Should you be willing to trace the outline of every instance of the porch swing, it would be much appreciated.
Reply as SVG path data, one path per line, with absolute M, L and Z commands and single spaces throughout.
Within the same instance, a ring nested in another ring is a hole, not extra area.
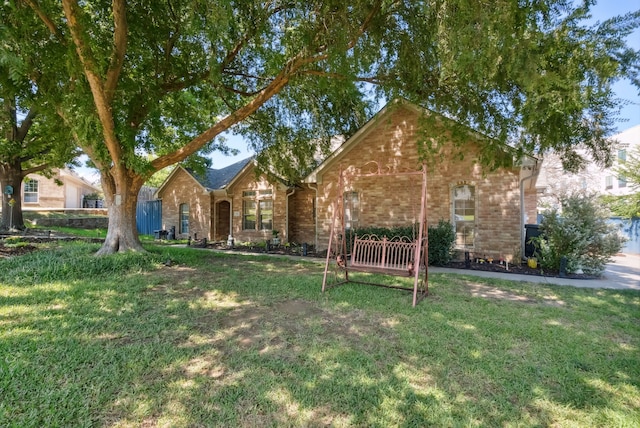
M 333 212 L 326 260 L 322 286 L 322 292 L 346 283 L 355 283 L 404 290 L 413 292 L 413 307 L 428 294 L 428 251 L 427 218 L 427 175 L 426 164 L 423 164 L 421 169 L 407 171 L 383 170 L 378 162 L 372 161 L 359 168 L 352 168 L 350 172 L 340 168 L 337 194 Z M 394 179 L 405 175 L 410 181 L 414 177 L 422 177 L 419 216 L 416 222 L 415 202 L 413 206 L 413 234 L 412 238 L 397 236 L 391 237 L 368 234 L 354 237 L 352 227 L 347 228 L 345 221 L 345 191 L 346 183 L 362 177 Z M 392 285 L 379 282 L 372 282 L 351 273 L 355 272 L 402 277 L 413 277 L 413 288 L 398 282 Z

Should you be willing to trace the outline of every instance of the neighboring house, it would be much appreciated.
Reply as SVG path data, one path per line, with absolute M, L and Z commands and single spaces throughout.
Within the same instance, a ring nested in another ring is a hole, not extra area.
M 634 191 L 625 178 L 616 174 L 615 169 L 620 162 L 626 161 L 627 155 L 640 145 L 640 124 L 611 137 L 617 142 L 613 150 L 614 159 L 613 164 L 610 168 L 604 168 L 591 161 L 580 171 L 576 173 L 565 172 L 557 155 L 551 153 L 545 156 L 545 160 L 541 170 L 538 185 L 541 190 L 538 202 L 541 207 L 545 208 L 558 207 L 558 198 L 566 193 L 577 192 L 595 193 L 605 195 L 627 195 Z M 581 151 L 582 155 L 590 159 L 586 151 Z
M 288 186 L 280 182 L 269 182 L 265 176 L 256 177 L 253 160 L 247 159 L 223 169 L 209 171 L 205 177 L 199 177 L 182 168 L 177 168 L 165 181 L 157 193 L 163 204 L 163 228 L 176 227 L 178 236 L 186 237 L 194 234 L 216 240 L 226 240 L 230 234 L 238 241 L 257 241 L 271 239 L 273 229 L 279 231 L 282 242 L 310 243 L 320 250 L 327 249 L 335 201 L 340 191 L 338 184 L 339 170 L 363 166 L 371 160 L 396 170 L 415 170 L 421 167 L 418 151 L 418 123 L 425 110 L 406 102 L 393 102 L 379 112 L 352 137 L 346 141 L 298 185 Z M 475 155 L 482 146 L 482 137 L 472 137 L 470 132 L 469 142 L 464 147 L 464 161 L 450 154 L 436 165 L 428 165 L 428 222 L 433 225 L 441 219 L 449 220 L 456 228 L 458 249 L 481 255 L 511 259 L 521 255 L 525 223 L 536 221 L 536 181 L 539 164 L 535 158 L 528 158 L 521 164 L 488 172 L 475 162 Z M 420 184 L 406 178 L 377 177 L 354 180 L 346 185 L 345 201 L 347 224 L 351 226 L 394 226 L 411 224 L 417 220 L 420 202 Z
M 65 168 L 55 170 L 52 177 L 48 178 L 38 174 L 29 174 L 23 181 L 21 192 L 23 210 L 56 209 L 68 209 L 83 208 L 83 198 L 90 194 L 100 193 L 100 189 L 91 184 L 71 170 Z

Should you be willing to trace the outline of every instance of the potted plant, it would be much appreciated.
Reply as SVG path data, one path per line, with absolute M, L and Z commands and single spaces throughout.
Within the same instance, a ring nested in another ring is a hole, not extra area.
M 272 242 L 273 245 L 280 245 L 280 240 L 278 236 L 279 234 L 279 230 L 273 229 L 272 232 L 273 237 Z

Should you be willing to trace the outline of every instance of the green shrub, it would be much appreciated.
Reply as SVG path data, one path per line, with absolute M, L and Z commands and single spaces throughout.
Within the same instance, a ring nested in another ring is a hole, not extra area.
M 602 206 L 593 195 L 573 194 L 561 199 L 562 214 L 556 208 L 545 214 L 540 227 L 541 235 L 531 239 L 536 248 L 536 255 L 540 264 L 543 268 L 559 272 L 562 258 L 566 256 L 566 269 L 569 274 L 582 269 L 584 273 L 595 275 L 601 274 L 610 258 L 621 249 L 623 241 L 622 237 L 618 235 L 615 226 L 607 223 L 608 214 Z
M 429 226 L 428 231 L 429 249 L 428 247 L 429 262 L 431 265 L 442 266 L 447 265 L 452 259 L 455 240 L 455 231 L 451 223 L 442 219 L 441 219 L 436 226 Z

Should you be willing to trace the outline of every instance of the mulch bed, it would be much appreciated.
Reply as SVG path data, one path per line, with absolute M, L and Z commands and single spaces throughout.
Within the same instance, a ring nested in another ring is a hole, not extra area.
M 443 267 L 467 270 L 498 272 L 509 274 L 514 274 L 529 275 L 551 277 L 559 277 L 559 271 L 543 270 L 539 267 L 534 269 L 529 267 L 526 263 L 520 264 L 509 264 L 509 270 L 506 270 L 504 265 L 493 263 L 486 263 L 471 262 L 467 268 L 464 261 L 455 261 L 450 263 Z M 566 274 L 564 278 L 575 279 L 594 279 L 598 277 L 592 275 L 572 273 L 574 274 Z

